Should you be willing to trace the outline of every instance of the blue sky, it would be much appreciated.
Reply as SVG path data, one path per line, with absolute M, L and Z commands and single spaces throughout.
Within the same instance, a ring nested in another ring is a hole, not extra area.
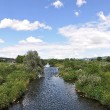
M 24 55 L 28 50 L 37 50 L 42 58 L 81 58 L 88 57 L 105 56 L 110 55 L 110 10 L 110 1 L 100 0 L 9 0 L 0 0 L 0 57 L 11 57 L 15 58 L 18 54 Z

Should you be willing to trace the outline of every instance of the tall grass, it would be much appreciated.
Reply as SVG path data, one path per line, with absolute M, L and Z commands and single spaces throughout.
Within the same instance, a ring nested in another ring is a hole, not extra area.
M 67 81 L 72 79 L 74 79 L 72 80 L 77 79 L 75 83 L 76 85 L 76 90 L 78 90 L 78 92 L 82 92 L 86 95 L 84 96 L 87 97 L 98 100 L 99 101 L 103 104 L 106 105 L 110 105 L 110 63 L 105 62 L 89 61 L 90 62 L 86 61 L 73 61 L 73 65 L 72 62 L 72 61 L 64 63 L 63 64 L 62 69 L 60 73 L 60 74 L 64 79 L 65 80 Z
M 35 73 L 32 73 L 30 74 L 26 72 L 22 64 L 20 65 L 3 64 L 5 63 L 2 64 L 4 65 L 0 64 L 0 80 L 4 79 L 2 80 L 4 80 L 2 84 L 1 82 L 0 89 L 0 109 L 10 105 L 10 103 L 13 103 L 17 99 L 25 92 L 30 81 L 30 80 L 35 78 L 36 77 Z

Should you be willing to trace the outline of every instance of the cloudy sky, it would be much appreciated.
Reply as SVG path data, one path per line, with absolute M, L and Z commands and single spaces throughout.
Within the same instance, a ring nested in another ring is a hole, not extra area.
M 108 0 L 0 0 L 0 57 L 10 57 L 15 58 L 18 54 L 22 55 L 24 54 L 29 50 L 37 50 L 42 58 L 81 58 L 90 57 L 105 56 L 110 55 L 110 1 Z

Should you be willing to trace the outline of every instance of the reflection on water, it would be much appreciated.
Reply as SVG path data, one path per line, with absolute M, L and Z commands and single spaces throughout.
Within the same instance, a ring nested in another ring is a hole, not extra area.
M 22 104 L 13 105 L 9 110 L 108 110 L 102 106 L 97 102 L 89 99 L 83 98 L 78 96 L 75 90 L 75 85 L 64 82 L 64 80 L 60 78 L 55 76 L 58 72 L 58 68 L 54 68 L 50 67 L 51 68 L 46 68 L 44 69 L 45 75 L 46 76 L 38 80 L 34 80 L 30 85 L 29 90 L 25 96 L 22 102 Z

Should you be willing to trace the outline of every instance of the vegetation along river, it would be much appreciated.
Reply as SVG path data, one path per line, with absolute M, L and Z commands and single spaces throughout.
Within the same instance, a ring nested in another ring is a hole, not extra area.
M 25 96 L 24 96 L 23 100 L 21 104 L 16 104 L 10 107 L 9 110 L 109 110 L 103 106 L 96 101 L 89 99 L 81 97 L 76 93 L 75 89 L 75 85 L 69 83 L 63 82 L 65 81 L 61 78 L 56 76 L 58 73 L 57 68 L 48 67 L 50 68 L 44 68 L 45 77 L 40 78 L 39 80 L 37 79 L 32 82 L 29 87 L 29 89 Z

